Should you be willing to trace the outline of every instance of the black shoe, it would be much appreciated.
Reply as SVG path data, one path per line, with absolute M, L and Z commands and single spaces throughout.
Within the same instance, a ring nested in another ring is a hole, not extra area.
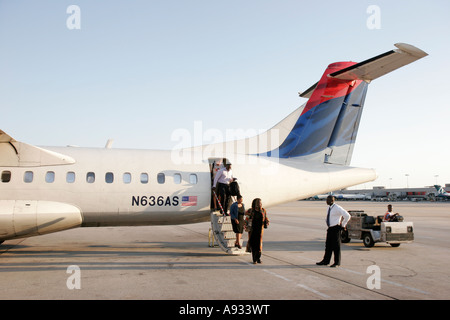
M 334 268 L 335 268 L 340 266 L 341 265 L 335 263 L 329 267 Z
M 328 263 L 326 263 L 326 262 L 322 260 L 322 261 L 316 263 L 316 265 L 328 265 Z
M 263 262 L 259 259 L 258 258 L 257 263 L 261 264 Z

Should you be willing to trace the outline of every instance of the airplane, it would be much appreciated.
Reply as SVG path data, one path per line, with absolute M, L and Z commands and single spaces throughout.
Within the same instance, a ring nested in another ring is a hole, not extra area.
M 334 194 L 337 200 L 370 200 L 371 197 L 367 195 L 363 194 Z
M 325 200 L 329 195 L 333 195 L 332 192 L 329 192 L 325 194 L 319 194 L 312 197 L 309 199 L 316 200 Z
M 312 199 L 317 200 L 323 200 L 327 198 L 330 195 L 334 196 L 336 199 L 337 200 L 370 200 L 371 197 L 367 195 L 363 194 L 348 194 L 342 193 L 336 194 L 332 192 L 330 192 L 326 194 L 321 194 L 313 196 Z
M 423 51 L 409 44 L 397 43 L 395 49 L 361 62 L 337 62 L 329 65 L 318 82 L 299 95 L 307 101 L 269 130 L 253 137 L 173 150 L 146 150 L 114 149 L 109 141 L 105 148 L 61 147 L 38 147 L 14 139 L 4 131 L 0 131 L 0 241 L 35 236 L 80 227 L 171 225 L 208 221 L 213 210 L 212 177 L 214 164 L 224 159 L 232 164 L 233 175 L 238 178 L 240 190 L 248 209 L 253 198 L 261 198 L 265 208 L 375 180 L 377 176 L 375 170 L 350 166 L 353 151 L 368 86 L 372 80 L 428 55 Z
M 442 186 L 438 185 L 434 185 L 435 189 L 436 187 L 437 193 L 436 197 L 441 197 L 445 198 L 450 199 L 450 193 L 446 191 L 445 190 Z

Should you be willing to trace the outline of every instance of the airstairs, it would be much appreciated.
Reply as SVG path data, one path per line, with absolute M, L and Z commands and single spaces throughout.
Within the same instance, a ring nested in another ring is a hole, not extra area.
M 209 246 L 213 247 L 217 245 L 225 252 L 231 255 L 241 255 L 250 254 L 246 250 L 246 248 L 242 246 L 242 238 L 240 244 L 242 249 L 235 247 L 236 236 L 233 230 L 230 216 L 225 216 L 217 211 L 211 211 L 211 227 L 209 231 Z

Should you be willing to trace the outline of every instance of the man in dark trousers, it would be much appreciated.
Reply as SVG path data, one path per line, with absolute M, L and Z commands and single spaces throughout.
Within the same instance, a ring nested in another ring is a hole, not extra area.
M 330 262 L 332 253 L 334 253 L 334 264 L 330 267 L 336 267 L 340 265 L 340 246 L 341 240 L 340 238 L 341 230 L 345 228 L 347 224 L 351 217 L 349 213 L 340 206 L 334 202 L 336 197 L 329 195 L 326 200 L 328 206 L 326 222 L 328 227 L 327 232 L 325 247 L 325 252 L 323 260 L 315 264 L 319 265 L 328 265 Z
M 215 192 L 217 185 L 221 204 L 223 211 L 223 215 L 228 215 L 227 211 L 229 202 L 231 198 L 230 187 L 230 183 L 236 180 L 233 175 L 231 168 L 231 163 L 224 163 L 225 167 L 221 169 L 216 173 L 213 184 L 213 191 Z

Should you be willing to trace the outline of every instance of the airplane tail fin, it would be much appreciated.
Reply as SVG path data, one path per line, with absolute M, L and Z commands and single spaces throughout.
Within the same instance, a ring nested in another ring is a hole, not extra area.
M 351 62 L 337 62 L 329 65 L 318 82 L 299 95 L 308 98 L 307 102 L 298 108 L 272 128 L 265 132 L 249 138 L 183 149 L 189 151 L 203 151 L 203 153 L 225 156 L 229 154 L 242 154 L 285 159 L 306 159 L 318 162 L 342 165 L 349 165 L 351 160 L 368 86 L 371 81 L 405 65 L 426 56 L 425 52 L 413 46 L 406 44 L 394 44 L 398 48 L 359 63 Z
M 428 54 L 413 46 L 405 44 L 394 44 L 398 48 L 359 63 L 351 62 L 338 62 L 329 65 L 318 82 L 299 95 L 309 99 L 305 105 L 301 107 L 300 115 L 288 134 L 280 143 L 278 148 L 265 152 L 259 153 L 259 155 L 274 156 L 281 158 L 313 158 L 326 163 L 349 165 L 351 159 L 366 95 L 368 86 L 371 81 L 377 78 L 427 55 Z
M 329 75 L 355 64 L 350 62 L 337 62 L 329 65 L 312 92 L 310 97 L 297 121 L 289 134 L 276 151 L 280 158 L 319 157 L 328 163 L 349 164 L 357 132 L 367 90 L 368 83 L 361 80 L 343 80 L 335 78 Z
M 438 194 L 442 194 L 445 193 L 443 187 L 439 185 L 434 185 L 435 189 L 437 190 Z

